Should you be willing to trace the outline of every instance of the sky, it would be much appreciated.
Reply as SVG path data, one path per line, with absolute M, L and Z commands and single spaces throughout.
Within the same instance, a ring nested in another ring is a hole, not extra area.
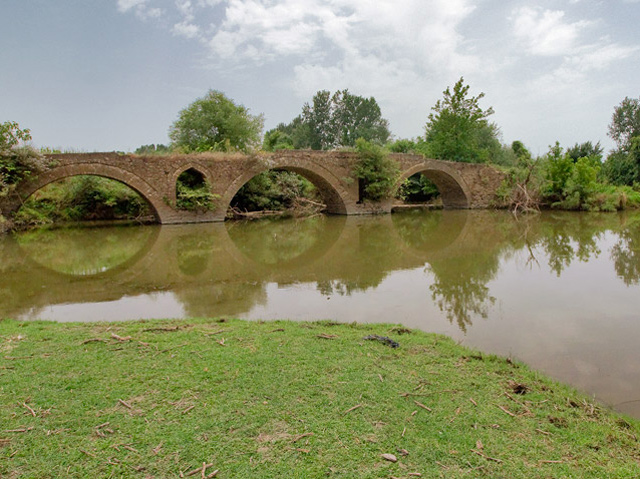
M 626 97 L 640 98 L 640 0 L 94 0 L 1 0 L 0 13 L 0 122 L 15 121 L 32 132 L 34 145 L 82 151 L 132 151 L 142 144 L 168 143 L 168 130 L 182 109 L 211 89 L 220 91 L 255 114 L 264 114 L 266 130 L 291 121 L 318 90 L 349 89 L 350 93 L 376 99 L 396 139 L 422 136 L 428 115 L 443 91 L 463 76 L 472 96 L 485 93 L 480 106 L 496 110 L 490 119 L 499 126 L 504 144 L 520 139 L 535 155 L 543 155 L 556 140 L 566 147 L 587 141 L 600 142 L 607 151 L 614 146 L 606 133 L 614 108 Z

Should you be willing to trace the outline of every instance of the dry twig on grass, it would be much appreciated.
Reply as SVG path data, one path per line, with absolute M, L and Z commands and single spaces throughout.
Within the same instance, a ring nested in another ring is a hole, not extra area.
M 361 405 L 363 404 L 359 404 L 345 411 L 343 414 L 345 414 L 345 415 L 363 406 Z
M 24 407 L 28 410 L 33 417 L 37 417 L 37 415 L 35 411 L 30 407 L 25 403 L 27 402 L 23 402 L 22 405 Z

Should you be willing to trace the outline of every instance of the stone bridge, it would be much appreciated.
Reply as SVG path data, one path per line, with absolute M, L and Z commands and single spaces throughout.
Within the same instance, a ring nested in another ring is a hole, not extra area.
M 109 153 L 92 153 L 47 155 L 47 169 L 24 183 L 10 196 L 0 201 L 0 213 L 9 217 L 18 210 L 26 198 L 51 182 L 76 175 L 94 175 L 117 180 L 138 192 L 149 202 L 158 222 L 164 224 L 193 223 L 223 221 L 231 201 L 240 188 L 257 174 L 269 170 L 284 170 L 297 173 L 311 181 L 318 189 L 330 214 L 351 215 L 391 212 L 393 200 L 376 203 L 362 201 L 359 184 L 353 172 L 358 159 L 357 153 L 301 150 L 282 150 L 274 153 L 263 153 L 252 155 L 214 153 L 183 155 L 155 156 Z M 490 166 L 434 160 L 411 154 L 391 154 L 392 158 L 398 163 L 401 173 L 396 189 L 408 178 L 417 173 L 422 173 L 438 187 L 445 208 L 489 208 L 494 201 L 496 192 L 504 175 Z M 211 187 L 212 192 L 216 195 L 215 208 L 204 213 L 176 209 L 176 183 L 179 176 L 187 170 L 196 170 Z

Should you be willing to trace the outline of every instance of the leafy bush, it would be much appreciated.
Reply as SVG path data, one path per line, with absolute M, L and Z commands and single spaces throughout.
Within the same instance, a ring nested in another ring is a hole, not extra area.
M 176 208 L 189 211 L 207 211 L 215 209 L 214 201 L 218 198 L 218 195 L 212 194 L 210 186 L 201 173 L 193 169 L 189 169 L 180 174 L 177 180 L 176 189 Z
M 422 203 L 427 202 L 439 197 L 440 195 L 439 191 L 436 185 L 424 175 L 420 173 L 413 175 L 405 180 L 399 189 L 397 196 L 406 202 L 411 203 Z
M 400 172 L 398 165 L 392 160 L 388 156 L 387 152 L 381 147 L 361 138 L 356 141 L 356 150 L 359 156 L 359 160 L 354 169 L 357 178 L 362 181 L 362 185 L 363 199 L 374 201 L 379 201 L 391 197 L 393 193 L 393 189 L 398 179 Z
M 43 166 L 41 155 L 35 150 L 29 146 L 24 144 L 32 139 L 28 129 L 20 129 L 18 123 L 9 121 L 0 124 L 0 196 L 5 196 L 20 182 L 26 180 L 29 176 L 42 170 Z
M 287 171 L 269 170 L 255 176 L 241 188 L 232 200 L 232 206 L 243 211 L 254 211 L 265 210 L 280 211 L 294 207 L 297 200 L 303 198 L 315 201 L 320 200 L 318 192 L 313 184 L 298 174 Z

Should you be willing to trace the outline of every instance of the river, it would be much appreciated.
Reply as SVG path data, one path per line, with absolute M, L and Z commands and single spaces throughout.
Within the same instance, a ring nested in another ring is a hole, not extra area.
M 503 211 L 410 211 L 392 215 L 368 217 L 326 217 L 194 225 L 81 228 L 30 231 L 0 238 L 0 317 L 62 321 L 107 321 L 154 318 L 225 317 L 401 323 L 407 327 L 445 334 L 471 347 L 521 360 L 534 368 L 590 394 L 618 411 L 640 417 L 640 212 L 592 214 L 584 213 L 548 212 L 518 219 Z

